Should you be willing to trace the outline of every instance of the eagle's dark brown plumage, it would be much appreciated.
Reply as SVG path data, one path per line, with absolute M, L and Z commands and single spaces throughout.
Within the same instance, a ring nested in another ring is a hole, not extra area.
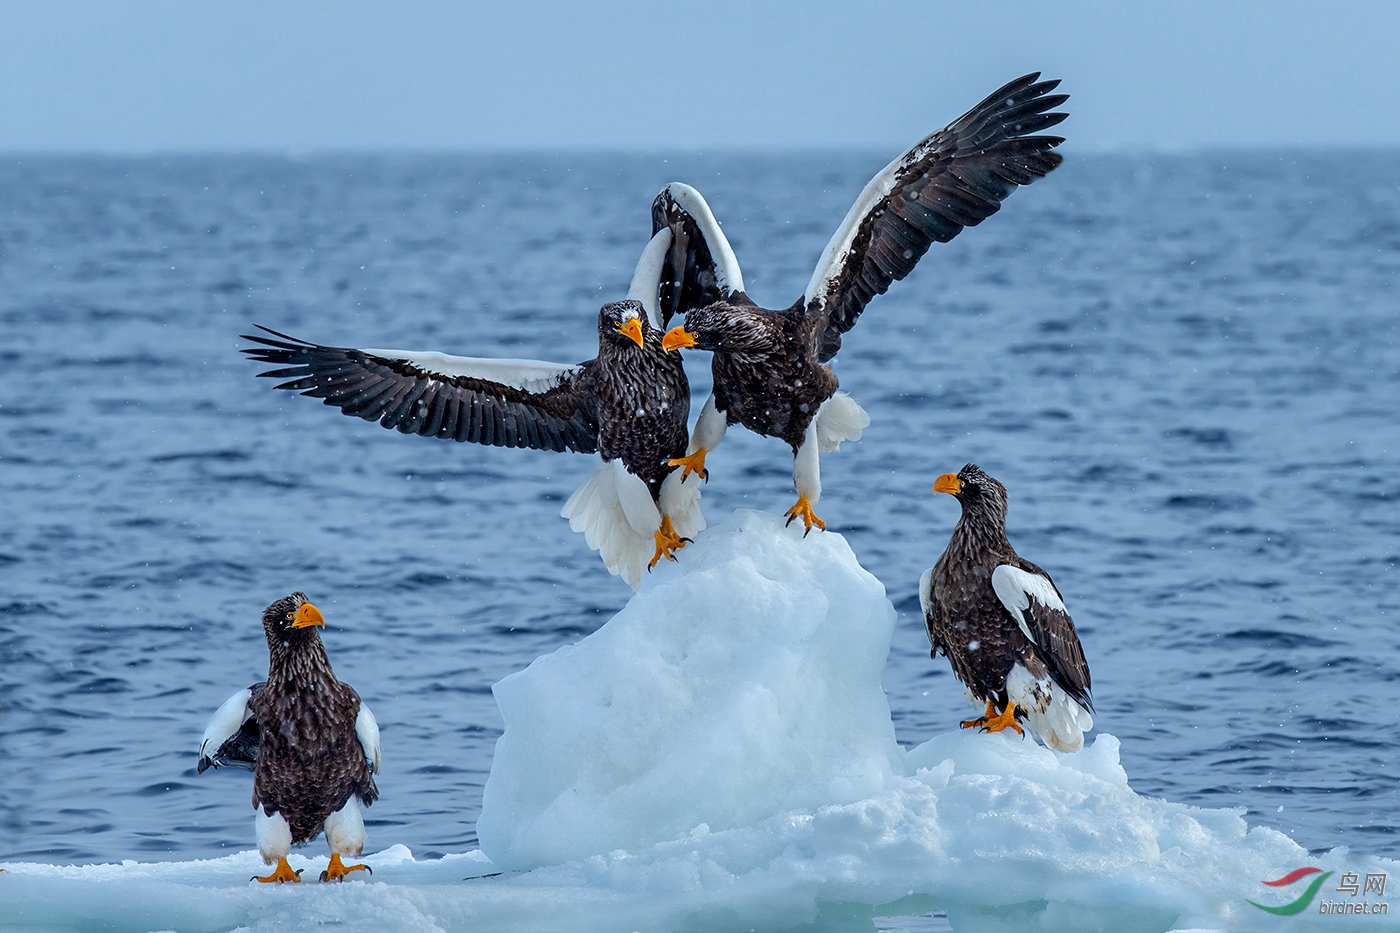
M 945 474 L 935 483 L 934 491 L 955 495 L 963 509 L 946 550 L 920 582 L 920 595 L 933 657 L 944 653 L 971 700 L 986 705 L 986 715 L 962 724 L 996 731 L 1009 727 L 1021 732 L 1019 721 L 1025 721 L 1051 748 L 1072 752 L 1082 747 L 1083 733 L 1093 727 L 1090 673 L 1072 620 L 1047 572 L 1016 554 L 1005 533 L 1006 487 L 971 463 L 956 474 Z
M 258 816 L 259 848 L 268 864 L 277 863 L 277 871 L 260 881 L 297 881 L 285 859 L 291 845 L 309 842 L 325 829 L 333 855 L 325 880 L 337 880 L 361 866 L 344 866 L 340 856 L 358 856 L 365 841 L 360 808 L 370 806 L 379 795 L 372 773 L 378 769 L 378 726 L 352 687 L 337 681 L 316 628 L 325 621 L 303 593 L 294 593 L 268 606 L 261 618 L 269 650 L 268 679 L 236 695 L 223 705 L 204 734 L 198 771 L 228 765 L 254 770 L 253 806 Z
M 696 347 L 713 352 L 714 406 L 724 419 L 697 426 L 696 434 L 717 441 L 726 425 L 738 423 L 760 434 L 782 438 L 793 448 L 798 501 L 788 515 L 824 527 L 811 509 L 821 492 L 816 453 L 858 436 L 868 420 L 847 397 L 837 395 L 837 379 L 827 365 L 869 301 L 909 274 L 933 242 L 945 242 L 996 212 L 1011 191 L 1051 172 L 1063 158 L 1053 151 L 1063 137 L 1032 135 L 1061 122 L 1068 114 L 1050 111 L 1068 98 L 1052 92 L 1059 81 L 1040 82 L 1038 72 L 1006 84 L 946 128 L 926 138 L 888 166 L 868 184 L 825 249 L 804 295 L 786 310 L 761 309 L 744 293 L 742 277 L 729 246 L 697 191 L 681 185 L 667 186 L 653 204 L 653 228 L 672 230 L 672 247 L 659 298 L 665 314 L 685 313 L 685 324 L 667 333 L 667 348 Z M 692 441 L 692 455 L 681 462 L 690 469 L 702 471 L 707 445 Z M 823 410 L 836 397 L 846 401 Z

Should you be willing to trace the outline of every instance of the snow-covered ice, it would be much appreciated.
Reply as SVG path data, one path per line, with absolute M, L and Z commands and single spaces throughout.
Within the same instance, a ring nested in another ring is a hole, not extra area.
M 508 868 L 533 868 L 623 849 L 633 851 L 690 833 L 748 826 L 781 811 L 856 801 L 878 792 L 903 767 L 881 679 L 896 616 L 881 583 L 858 564 L 844 538 L 785 529 L 774 515 L 746 511 L 680 552 L 680 561 L 659 569 L 622 611 L 592 636 L 535 661 L 493 688 L 506 725 L 497 744 L 477 829 L 483 852 Z
M 0 930 L 299 930 L 318 923 L 353 931 L 872 930 L 870 918 L 943 909 L 957 931 L 1375 930 L 1400 928 L 1400 903 L 1394 916 L 1267 915 L 1248 903 L 1286 904 L 1298 891 L 1261 885 L 1305 864 L 1328 870 L 1383 871 L 1400 883 L 1400 862 L 1351 857 L 1344 849 L 1313 857 L 1278 831 L 1248 826 L 1233 810 L 1206 810 L 1140 796 L 1130 789 L 1113 736 L 1099 733 L 1082 752 L 1065 756 L 1010 734 L 948 733 L 906 752 L 897 747 L 879 681 L 895 615 L 878 581 L 862 570 L 840 535 L 785 528 L 776 516 L 741 511 L 681 552 L 681 561 L 652 573 L 629 605 L 598 632 L 496 685 L 506 724 L 488 785 L 480 833 L 485 851 L 419 862 L 401 845 L 368 857 L 374 877 L 339 885 L 260 886 L 246 880 L 262 867 L 254 851 L 209 861 L 72 867 L 11 863 L 0 877 Z M 292 855 L 292 864 L 314 879 L 326 860 Z

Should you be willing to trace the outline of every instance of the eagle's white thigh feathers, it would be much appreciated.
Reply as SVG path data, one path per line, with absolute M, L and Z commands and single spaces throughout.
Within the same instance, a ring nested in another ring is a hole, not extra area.
M 248 707 L 251 691 L 248 687 L 228 698 L 215 712 L 202 736 L 199 752 L 200 760 L 212 758 L 221 746 L 240 729 L 242 725 L 252 714 Z
M 380 734 L 376 719 L 367 705 L 361 699 L 360 708 L 356 719 L 355 728 L 356 734 L 361 744 L 372 773 L 379 773 L 381 761 Z
M 1027 638 L 1036 643 L 1035 639 L 1027 625 L 1024 612 L 1029 606 L 1032 598 L 1046 607 L 1067 613 L 1066 607 L 1049 579 L 1041 575 L 1028 572 L 1008 564 L 1002 564 L 995 568 L 992 574 L 992 585 L 999 599 L 1016 621 Z
M 256 840 L 259 853 L 266 864 L 272 864 L 289 854 L 292 842 L 292 836 L 290 826 L 280 812 L 267 816 L 262 806 L 255 807 Z
M 819 500 L 822 488 L 820 479 L 819 450 L 817 419 L 814 418 L 808 426 L 801 444 L 795 456 L 793 472 L 794 486 L 799 495 L 806 497 L 811 505 L 815 505 Z
M 367 834 L 364 824 L 361 804 L 358 797 L 353 793 L 341 809 L 327 817 L 324 826 L 327 843 L 332 853 L 339 854 L 343 857 L 358 857 L 362 852 L 367 842 Z
M 702 448 L 709 452 L 716 448 L 726 433 L 727 427 L 727 416 L 717 408 L 713 394 L 707 398 L 691 435 L 687 454 L 693 454 Z
M 818 448 L 820 452 L 838 451 L 843 441 L 859 441 L 865 428 L 870 424 L 870 415 L 847 393 L 838 391 L 820 406 L 815 421 L 817 432 Z
M 1091 714 L 1063 691 L 1050 677 L 1034 678 L 1022 664 L 1015 664 L 1006 681 L 1008 698 L 1024 711 L 1026 724 L 1052 749 L 1063 752 L 1077 752 L 1083 747 L 1083 734 L 1094 727 Z
M 620 460 L 601 463 L 583 484 L 579 486 L 566 502 L 559 514 L 569 520 L 572 530 L 583 533 L 589 547 L 599 551 L 609 571 L 620 576 L 636 590 L 655 547 L 655 532 L 660 529 L 661 516 L 644 481 L 627 471 Z
M 707 526 L 699 504 L 701 493 L 701 484 L 697 482 L 686 482 L 682 480 L 683 471 L 678 469 L 672 471 L 663 481 L 660 492 L 660 504 L 661 514 L 671 517 L 673 530 L 682 538 L 693 538 Z

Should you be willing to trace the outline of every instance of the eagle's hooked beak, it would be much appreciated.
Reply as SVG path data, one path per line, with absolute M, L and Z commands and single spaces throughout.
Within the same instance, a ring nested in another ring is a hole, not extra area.
M 618 333 L 624 335 L 632 340 L 640 347 L 644 347 L 644 340 L 642 327 L 639 318 L 632 318 L 618 325 Z
M 962 485 L 956 474 L 949 473 L 938 476 L 932 488 L 935 493 L 946 493 L 952 495 L 956 495 L 960 493 Z
M 313 605 L 309 603 L 303 603 L 298 609 L 292 625 L 296 628 L 302 628 L 318 626 L 324 628 L 325 622 L 322 613 Z
M 667 332 L 662 338 L 662 346 L 665 351 L 669 352 L 684 348 L 697 347 L 697 341 L 694 335 L 684 329 L 683 325 L 678 325 Z

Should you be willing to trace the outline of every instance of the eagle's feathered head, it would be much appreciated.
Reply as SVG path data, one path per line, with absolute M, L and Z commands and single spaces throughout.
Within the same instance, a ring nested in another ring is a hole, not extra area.
M 647 319 L 643 305 L 639 301 L 629 299 L 621 301 L 607 303 L 600 309 L 598 323 L 600 338 L 620 347 L 634 347 L 646 349 L 646 338 L 655 336 Z
M 264 630 L 270 646 L 278 644 L 295 644 L 316 639 L 315 627 L 324 627 L 324 617 L 303 592 L 295 592 L 269 605 L 264 611 L 262 619 Z
M 663 338 L 663 348 L 669 351 L 691 347 L 709 351 L 756 354 L 771 352 L 780 336 L 769 316 L 758 312 L 752 307 L 736 307 L 722 301 L 700 308 L 696 308 L 687 312 L 684 325 L 671 328 Z
M 956 474 L 944 474 L 938 477 L 933 486 L 935 492 L 951 494 L 959 500 L 965 512 L 982 513 L 1004 523 L 1008 498 L 1005 486 L 982 470 L 976 464 L 968 463 Z

